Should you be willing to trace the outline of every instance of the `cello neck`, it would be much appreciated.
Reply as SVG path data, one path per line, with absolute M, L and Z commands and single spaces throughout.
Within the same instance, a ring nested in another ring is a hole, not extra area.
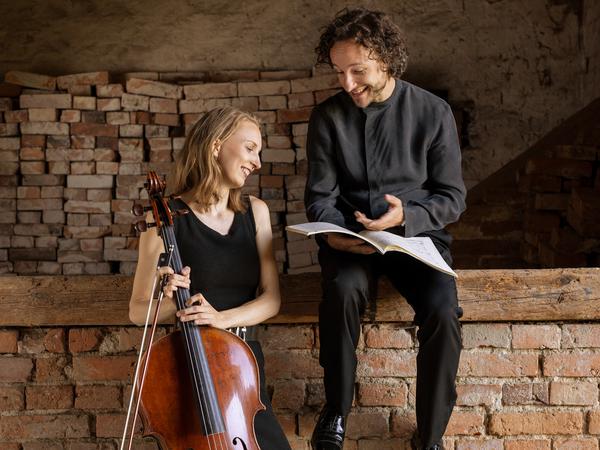
M 180 322 L 186 350 L 186 357 L 199 414 L 203 421 L 202 426 L 206 435 L 225 432 L 225 426 L 218 402 L 215 388 L 202 339 L 200 327 L 192 322 Z M 181 273 L 183 266 L 172 226 L 162 226 L 161 234 L 166 251 L 171 253 L 171 266 L 176 273 Z M 178 311 L 186 308 L 191 295 L 188 288 L 178 288 L 175 292 L 176 307 Z

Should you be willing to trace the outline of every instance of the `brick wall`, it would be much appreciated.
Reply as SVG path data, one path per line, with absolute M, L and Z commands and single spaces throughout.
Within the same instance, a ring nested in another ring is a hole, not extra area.
M 19 274 L 81 274 L 130 273 L 135 269 L 137 239 L 131 229 L 133 203 L 144 198 L 143 184 L 148 169 L 163 174 L 169 173 L 174 155 L 183 145 L 186 127 L 194 123 L 203 112 L 220 105 L 233 105 L 255 113 L 263 124 L 262 170 L 248 179 L 245 191 L 265 199 L 272 213 L 276 257 L 281 271 L 295 272 L 315 269 L 315 242 L 298 239 L 286 244 L 283 225 L 305 221 L 303 198 L 306 168 L 305 144 L 308 119 L 312 106 L 336 92 L 337 78 L 332 74 L 310 76 L 310 72 L 296 71 L 265 72 L 231 71 L 212 74 L 210 79 L 203 75 L 202 82 L 193 79 L 194 75 L 153 73 L 126 74 L 124 83 L 111 82 L 107 71 L 55 77 L 19 72 L 8 72 L 0 89 L 0 202 L 3 212 L 0 222 L 0 271 Z
M 600 432 L 598 373 L 600 369 L 600 327 L 597 323 L 472 323 L 463 325 L 464 350 L 461 359 L 458 382 L 458 401 L 446 435 L 447 448 L 456 450 L 477 449 L 597 449 Z M 7 450 L 60 449 L 117 449 L 130 391 L 128 381 L 141 335 L 139 328 L 125 327 L 0 328 L 0 447 Z M 415 427 L 414 407 L 416 342 L 415 330 L 405 323 L 364 323 L 359 346 L 359 359 L 355 407 L 349 419 L 348 449 L 404 449 Z M 323 400 L 321 369 L 318 365 L 315 324 L 302 325 L 269 325 L 261 328 L 261 338 L 265 350 L 268 381 L 274 408 L 294 449 L 307 450 L 316 414 Z M 153 449 L 158 447 L 151 441 L 138 439 L 134 448 Z

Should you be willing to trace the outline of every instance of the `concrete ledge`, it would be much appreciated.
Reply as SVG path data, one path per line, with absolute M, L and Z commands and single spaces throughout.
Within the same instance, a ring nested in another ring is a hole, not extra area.
M 573 269 L 507 270 L 459 270 L 458 288 L 459 300 L 464 311 L 463 322 L 569 321 L 600 319 L 600 268 Z M 132 276 L 8 276 L 0 278 L 0 326 L 125 325 L 130 325 L 127 312 L 129 296 L 132 285 Z M 281 277 L 283 303 L 280 314 L 268 322 L 274 324 L 301 323 L 317 323 L 317 309 L 321 294 L 319 274 L 313 274 L 285 275 Z M 380 282 L 375 322 L 412 322 L 412 310 L 386 280 Z

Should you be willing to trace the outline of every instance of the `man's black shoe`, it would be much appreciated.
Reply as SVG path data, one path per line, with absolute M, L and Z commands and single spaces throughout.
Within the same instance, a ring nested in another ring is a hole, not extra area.
M 345 417 L 329 410 L 325 404 L 321 412 L 312 435 L 311 442 L 313 450 L 340 450 L 343 448 L 343 444 L 345 432 Z

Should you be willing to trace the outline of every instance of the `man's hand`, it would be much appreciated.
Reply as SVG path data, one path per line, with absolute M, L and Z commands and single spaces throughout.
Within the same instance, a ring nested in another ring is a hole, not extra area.
M 402 201 L 398 198 L 392 195 L 386 194 L 384 198 L 388 202 L 389 206 L 387 212 L 385 213 L 377 219 L 369 219 L 366 215 L 359 211 L 355 211 L 355 219 L 360 223 L 368 230 L 376 231 L 380 231 L 401 225 L 404 220 L 404 215 Z
M 337 250 L 360 254 L 371 254 L 376 252 L 375 248 L 361 239 L 348 237 L 335 233 L 328 233 L 324 235 L 329 246 Z

